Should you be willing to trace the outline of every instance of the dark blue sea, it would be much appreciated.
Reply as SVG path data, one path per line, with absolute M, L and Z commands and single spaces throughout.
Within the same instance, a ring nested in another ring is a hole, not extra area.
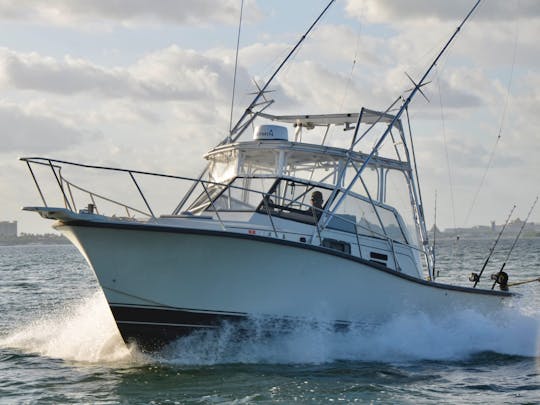
M 506 308 L 488 317 L 477 314 L 473 307 L 466 311 L 441 313 L 435 317 L 420 313 L 398 317 L 373 330 L 336 332 L 314 326 L 301 327 L 284 336 L 238 339 L 226 330 L 183 338 L 164 352 L 150 356 L 125 346 L 118 333 L 104 297 L 91 270 L 72 245 L 0 246 L 0 404 L 55 404 L 76 403 L 99 404 L 195 404 L 308 403 L 459 404 L 540 404 L 540 282 L 535 282 L 512 288 L 521 295 Z M 440 241 L 438 248 L 439 281 L 468 285 L 469 273 L 480 269 L 493 241 L 487 240 Z M 540 239 L 524 239 L 519 241 L 506 267 L 511 282 L 540 277 Z M 487 275 L 498 270 L 513 240 L 503 240 L 487 271 Z

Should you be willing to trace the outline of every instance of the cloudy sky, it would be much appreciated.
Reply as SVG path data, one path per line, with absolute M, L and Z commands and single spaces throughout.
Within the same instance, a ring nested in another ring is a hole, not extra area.
M 50 224 L 31 213 L 20 212 L 21 206 L 41 203 L 25 166 L 17 160 L 19 156 L 38 156 L 193 176 L 203 167 L 202 154 L 224 137 L 228 129 L 234 60 L 240 0 L 48 0 L 0 0 L 0 198 L 0 220 L 18 220 L 21 232 L 48 232 Z M 441 228 L 502 222 L 513 204 L 518 204 L 516 214 L 523 219 L 540 188 L 540 118 L 540 2 L 535 0 L 491 0 L 483 2 L 438 66 L 424 90 L 431 102 L 417 97 L 411 109 L 427 217 L 432 223 L 435 191 L 438 195 L 437 220 Z M 274 113 L 315 113 L 358 112 L 361 106 L 383 110 L 410 86 L 404 71 L 418 78 L 473 4 L 472 0 L 443 1 L 419 0 L 338 0 L 273 85 Z M 235 116 L 245 107 L 255 80 L 263 81 L 327 3 L 319 0 L 245 0 Z M 540 206 L 530 219 L 540 223 Z

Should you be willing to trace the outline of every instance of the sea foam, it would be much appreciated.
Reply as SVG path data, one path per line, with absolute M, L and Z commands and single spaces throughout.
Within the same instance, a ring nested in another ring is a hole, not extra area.
M 0 339 L 0 347 L 8 347 L 18 349 L 24 352 L 72 361 L 94 363 L 115 363 L 127 361 L 132 361 L 134 350 L 125 345 L 119 334 L 103 293 L 99 291 L 89 296 L 71 304 L 54 310 L 50 313 L 40 314 L 32 321 L 14 330 L 8 335 Z
M 490 352 L 528 357 L 540 357 L 540 318 L 509 311 L 499 314 L 494 320 L 470 310 L 459 313 L 445 314 L 438 318 L 433 318 L 421 313 L 399 316 L 384 324 L 367 329 L 363 327 L 352 328 L 345 332 L 337 332 L 323 324 L 310 323 L 300 324 L 286 334 L 269 336 L 263 331 L 268 330 L 265 319 L 249 322 L 248 326 L 253 328 L 249 337 L 238 336 L 230 324 L 216 331 L 204 331 L 178 340 L 161 353 L 162 361 L 185 365 L 231 363 L 322 363 L 342 360 L 351 361 L 398 362 L 424 360 L 462 360 L 481 352 Z
M 226 324 L 217 330 L 197 332 L 173 342 L 160 353 L 149 356 L 142 355 L 136 348 L 124 346 L 102 292 L 97 293 L 18 328 L 0 340 L 0 347 L 12 347 L 25 352 L 72 361 L 115 364 L 155 362 L 178 365 L 208 365 L 230 363 L 261 363 L 278 364 L 323 363 L 341 360 L 393 362 L 427 360 L 461 360 L 482 352 L 491 352 L 528 357 L 540 357 L 540 312 L 523 301 L 490 317 L 477 313 L 473 309 L 452 313 L 442 313 L 437 318 L 421 313 L 400 315 L 383 324 L 369 328 L 353 327 L 346 331 L 336 331 L 325 323 L 309 322 L 299 323 L 285 333 L 276 333 L 276 323 L 270 319 L 254 317 L 241 325 L 245 333 L 239 334 L 234 325 Z

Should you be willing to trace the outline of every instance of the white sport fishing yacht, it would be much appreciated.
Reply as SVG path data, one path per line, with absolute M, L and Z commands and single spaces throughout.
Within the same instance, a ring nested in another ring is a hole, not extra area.
M 474 7 L 427 71 L 406 97 L 399 97 L 386 111 L 378 111 L 362 108 L 359 112 L 317 115 L 274 115 L 264 112 L 273 102 L 264 96 L 268 85 L 324 12 L 318 18 L 257 95 L 240 120 L 223 141 L 205 155 L 207 167 L 197 179 L 141 171 L 81 164 L 38 157 L 21 158 L 27 163 L 44 205 L 23 209 L 38 212 L 42 217 L 55 220 L 53 227 L 68 237 L 84 256 L 95 273 L 125 342 L 136 341 L 143 349 L 152 350 L 196 330 L 208 330 L 258 315 L 291 322 L 316 319 L 342 327 L 359 323 L 377 324 L 403 312 L 438 312 L 454 309 L 473 308 L 479 311 L 496 311 L 512 292 L 450 285 L 436 282 L 419 186 L 407 108 L 444 50 L 468 18 Z M 140 198 L 142 209 L 75 183 L 69 173 L 89 169 L 127 178 Z M 187 190 L 175 209 L 163 216 L 155 212 L 140 179 L 171 180 L 171 194 Z M 45 170 L 49 173 L 62 201 L 56 206 L 46 203 L 45 183 L 38 181 L 38 172 Z M 120 207 L 124 214 L 106 212 L 112 207 Z M 396 188 L 404 191 L 399 201 L 394 194 Z M 394 200 L 408 207 L 403 211 Z M 407 117 L 405 128 L 401 117 Z

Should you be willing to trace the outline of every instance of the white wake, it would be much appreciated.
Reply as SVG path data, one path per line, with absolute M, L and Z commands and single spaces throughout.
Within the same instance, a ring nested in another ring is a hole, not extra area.
M 160 353 L 152 356 L 144 356 L 133 347 L 129 348 L 122 341 L 102 292 L 97 292 L 68 307 L 56 310 L 49 315 L 40 317 L 0 339 L 0 347 L 11 347 L 22 351 L 65 360 L 94 363 L 123 364 L 154 362 L 183 365 L 206 365 L 230 363 L 263 363 L 278 364 L 323 363 L 341 360 L 394 362 L 424 360 L 456 360 L 465 359 L 477 353 L 489 351 L 504 354 L 540 358 L 540 313 L 537 306 L 524 301 L 491 317 L 484 316 L 471 310 L 454 313 L 446 313 L 434 318 L 421 313 L 398 316 L 386 323 L 371 329 L 353 328 L 345 332 L 337 332 L 325 325 L 311 323 L 299 324 L 285 334 L 267 334 L 268 329 L 275 331 L 275 325 L 266 319 L 253 318 L 242 325 L 248 332 L 239 336 L 231 325 L 226 325 L 218 330 L 195 333 L 173 343 Z
M 53 310 L 51 314 L 41 314 L 34 320 L 17 328 L 7 336 L 0 339 L 0 347 L 8 347 L 18 349 L 24 352 L 72 361 L 95 363 L 120 363 L 133 361 L 134 350 L 127 347 L 124 343 L 117 329 L 103 293 L 100 291 L 67 307 Z

